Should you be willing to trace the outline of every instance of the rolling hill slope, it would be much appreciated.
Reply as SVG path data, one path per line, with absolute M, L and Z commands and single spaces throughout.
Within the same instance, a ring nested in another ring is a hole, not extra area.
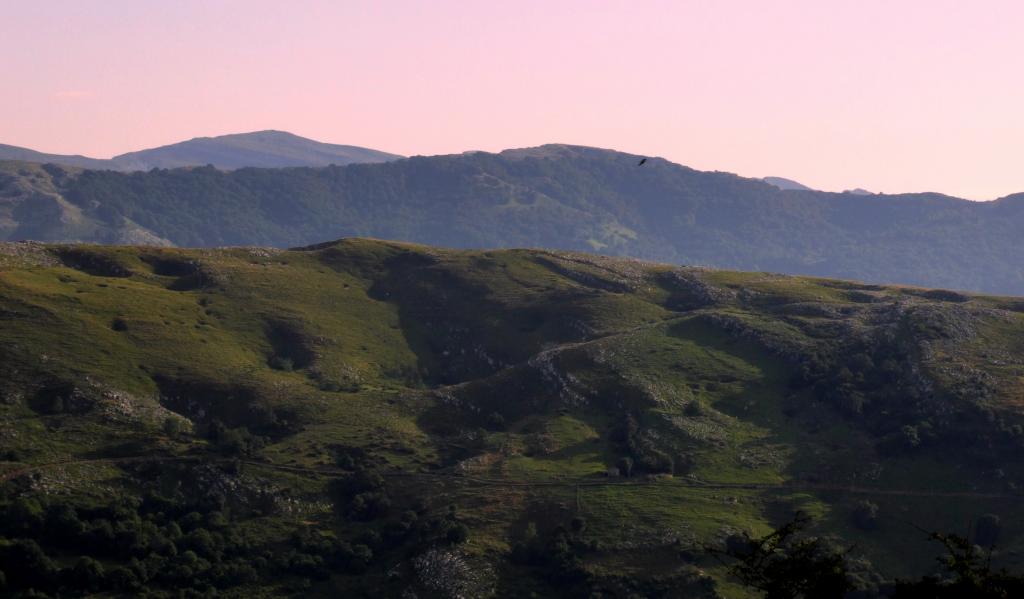
M 916 528 L 954 530 L 985 513 L 1000 521 L 998 563 L 1020 569 L 1024 535 L 1021 495 L 1024 410 L 1024 303 L 943 291 L 678 267 L 557 250 L 457 251 L 363 239 L 349 239 L 289 251 L 261 248 L 202 249 L 0 244 L 0 438 L 3 449 L 0 554 L 30 565 L 6 571 L 8 588 L 87 588 L 125 592 L 216 589 L 242 595 L 557 596 L 745 597 L 706 550 L 745 530 L 759 535 L 800 509 L 814 516 L 814 532 L 856 543 L 855 563 L 866 590 L 889 578 L 928 571 L 936 551 Z
M 145 234 L 178 246 L 264 245 L 291 247 L 340 236 L 368 236 L 463 248 L 532 247 L 589 251 L 684 264 L 848 278 L 880 283 L 898 283 L 1024 295 L 1024 270 L 1019 259 L 1023 252 L 1024 203 L 1016 196 L 982 204 L 936 194 L 858 195 L 780 189 L 762 181 L 716 172 L 700 172 L 656 158 L 637 168 L 636 156 L 591 148 L 555 145 L 522 150 L 413 158 L 384 163 L 321 168 L 244 169 L 228 172 L 199 168 L 133 173 L 79 171 L 6 163 L 0 166 L 0 238 L 101 242 Z

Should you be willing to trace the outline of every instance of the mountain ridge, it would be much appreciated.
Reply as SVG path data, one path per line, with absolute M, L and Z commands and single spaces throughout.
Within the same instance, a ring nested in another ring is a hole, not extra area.
M 30 162 L 44 164 L 49 163 L 66 165 L 71 167 L 104 169 L 110 165 L 110 161 L 105 159 L 98 159 L 80 155 L 66 155 L 45 153 L 26 148 L 4 144 L 0 144 L 0 160 Z
M 78 155 L 49 154 L 25 148 L 0 144 L 0 159 L 59 164 L 74 167 L 105 170 L 130 171 L 212 165 L 218 168 L 231 169 L 250 167 L 276 168 L 295 166 L 326 166 L 332 164 L 344 165 L 359 162 L 380 162 L 397 159 L 402 156 L 357 146 L 319 142 L 284 131 L 263 130 L 243 133 L 198 137 L 162 146 L 129 152 L 105 160 Z
M 401 156 L 355 146 L 318 142 L 283 131 L 263 130 L 254 132 L 198 138 L 145 150 L 121 154 L 111 159 L 123 170 L 148 170 L 152 168 L 173 168 L 211 164 L 215 167 L 229 169 L 250 167 L 259 168 L 342 165 L 354 163 L 382 162 L 397 159 Z
M 792 190 L 813 191 L 813 189 L 805 185 L 794 180 L 782 177 L 772 176 L 762 177 L 762 180 L 783 190 Z
M 1014 196 L 994 202 L 975 202 L 934 193 L 865 196 L 815 191 L 784 191 L 764 181 L 722 172 L 703 172 L 653 156 L 641 167 L 637 155 L 564 143 L 501 152 L 412 157 L 384 163 L 312 168 L 218 170 L 201 167 L 130 173 L 73 170 L 9 163 L 0 166 L 0 238 L 119 243 L 121 228 L 137 226 L 176 246 L 261 245 L 292 248 L 339 236 L 366 236 L 461 248 L 535 247 L 592 251 L 613 255 L 742 270 L 754 270 L 1024 295 L 1024 275 L 1016 258 L 1024 249 L 1016 231 L 1024 227 L 1024 217 Z

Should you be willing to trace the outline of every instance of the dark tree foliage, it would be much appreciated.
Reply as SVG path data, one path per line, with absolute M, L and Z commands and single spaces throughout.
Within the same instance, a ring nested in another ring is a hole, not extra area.
M 73 588 L 94 591 L 102 589 L 105 578 L 105 573 L 102 564 L 93 558 L 86 556 L 82 556 L 75 564 L 70 574 L 70 579 L 73 583 Z
M 923 306 L 905 308 L 891 306 L 879 309 L 871 328 L 858 335 L 844 337 L 838 343 L 799 355 L 789 384 L 793 389 L 808 390 L 820 401 L 835 409 L 874 437 L 880 454 L 892 456 L 955 449 L 973 462 L 995 469 L 992 456 L 1018 453 L 1024 444 L 1018 425 L 994 413 L 988 406 L 995 393 L 992 383 L 983 376 L 939 391 L 922 374 L 921 340 L 953 338 L 959 329 L 969 325 L 959 321 L 954 310 L 937 311 Z M 786 408 L 787 414 L 794 415 L 800 411 L 799 401 L 793 399 Z
M 847 574 L 846 558 L 848 551 L 839 551 L 819 538 L 805 536 L 801 534 L 811 520 L 805 515 L 800 514 L 792 521 L 766 536 L 759 538 L 731 538 L 724 552 L 716 549 L 711 550 L 715 555 L 724 556 L 730 563 L 729 572 L 748 587 L 761 591 L 766 599 L 787 599 L 829 597 L 841 597 L 854 588 Z
M 630 477 L 632 474 L 634 463 L 633 459 L 629 456 L 625 456 L 616 461 L 616 466 L 620 474 L 625 477 Z
M 650 473 L 675 473 L 677 457 L 673 457 L 671 449 L 659 446 L 651 435 L 645 433 L 637 417 L 628 412 L 612 431 L 611 438 L 623 453 L 627 454 L 615 464 L 623 476 L 631 476 L 635 471 Z
M 162 430 L 169 438 L 174 439 L 178 438 L 182 434 L 184 427 L 180 418 L 170 416 L 165 418 L 162 424 Z
M 172 498 L 149 492 L 140 500 L 125 496 L 112 498 L 108 505 L 85 507 L 66 498 L 48 498 L 43 502 L 21 498 L 0 504 L 0 562 L 3 566 L 3 586 L 18 596 L 46 595 L 77 596 L 92 594 L 133 596 L 145 591 L 174 590 L 174 596 L 206 596 L 218 589 L 230 589 L 259 582 L 302 581 L 325 579 L 331 573 L 363 573 L 375 554 L 365 545 L 349 543 L 332 535 L 307 531 L 285 546 L 255 542 L 251 536 L 239 532 L 233 512 L 223 510 L 219 502 L 190 500 L 180 495 Z M 456 529 L 452 534 L 456 541 L 465 538 L 469 531 Z M 440 529 L 433 531 L 433 539 L 443 539 L 445 531 Z M 417 518 L 406 516 L 402 520 L 412 527 Z
M 966 537 L 952 534 L 930 533 L 929 538 L 942 544 L 947 554 L 939 559 L 947 576 L 927 576 L 917 581 L 901 581 L 896 584 L 894 599 L 957 599 L 961 598 L 992 599 L 1006 599 L 1024 596 L 1024 577 L 1011 574 L 1003 569 L 995 570 L 991 564 L 991 552 L 980 548 Z
M 588 548 L 581 538 L 582 529 L 575 531 L 560 525 L 540 533 L 533 522 L 527 525 L 520 538 L 512 547 L 511 558 L 513 562 L 530 566 L 539 570 L 545 580 L 568 596 L 582 595 L 582 589 L 586 588 L 590 575 L 582 565 L 580 557 Z
M 0 561 L 3 565 L 7 578 L 7 585 L 13 588 L 49 590 L 54 587 L 59 569 L 57 565 L 35 540 L 29 539 L 18 539 L 6 546 L 0 546 Z
M 796 518 L 768 535 L 758 538 L 735 535 L 727 539 L 725 551 L 708 547 L 709 552 L 729 564 L 729 572 L 746 586 L 761 592 L 766 599 L 787 599 L 827 597 L 870 597 L 883 596 L 895 599 L 1006 599 L 1024 596 L 1024 576 L 1009 573 L 1004 569 L 994 569 L 991 564 L 992 550 L 987 550 L 965 537 L 953 534 L 929 533 L 928 538 L 941 544 L 946 552 L 939 559 L 945 575 L 929 575 L 916 580 L 901 580 L 883 585 L 875 584 L 864 575 L 871 567 L 849 557 L 850 549 L 840 549 L 821 539 L 801 534 L 811 520 L 799 513 Z
M 214 444 L 221 453 L 228 455 L 235 455 L 252 454 L 263 448 L 267 442 L 265 438 L 251 433 L 247 427 L 228 428 L 221 420 L 212 420 L 206 428 L 206 436 L 209 441 Z
M 329 485 L 328 491 L 334 501 L 336 510 L 343 516 L 354 520 L 365 521 L 371 521 L 386 514 L 391 506 L 391 499 L 387 491 L 384 478 L 374 470 L 358 466 L 356 470 L 351 476 L 334 479 Z

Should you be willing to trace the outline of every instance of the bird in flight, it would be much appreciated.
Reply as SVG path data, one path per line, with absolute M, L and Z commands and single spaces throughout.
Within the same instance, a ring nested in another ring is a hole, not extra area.
M 641 166 L 645 164 L 647 162 L 647 158 L 645 157 L 639 161 L 639 162 L 637 166 Z

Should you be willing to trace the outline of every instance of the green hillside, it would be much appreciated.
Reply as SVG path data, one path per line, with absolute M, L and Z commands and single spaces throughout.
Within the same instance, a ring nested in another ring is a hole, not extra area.
M 459 251 L 363 239 L 348 239 L 290 251 L 249 247 L 213 250 L 14 243 L 0 245 L 0 465 L 2 476 L 0 562 L 7 588 L 134 595 L 147 588 L 153 596 L 204 595 L 457 597 L 558 596 L 751 597 L 707 551 L 743 533 L 764 534 L 800 510 L 813 516 L 813 533 L 856 545 L 851 558 L 867 591 L 886 580 L 931 572 L 938 551 L 920 530 L 960 531 L 983 516 L 998 538 L 997 563 L 1020 571 L 1024 538 L 1022 503 L 1024 301 L 821 279 L 676 267 L 569 252 L 531 250 Z
M 77 170 L 0 162 L 0 239 L 104 243 L 166 243 L 184 247 L 259 245 L 292 247 L 344 236 L 364 236 L 459 248 L 529 247 L 581 251 L 727 269 L 779 272 L 1007 294 L 1024 295 L 1024 271 L 1021 267 L 1024 200 L 1015 196 L 992 202 L 971 202 L 937 194 L 861 195 L 780 189 L 766 182 L 718 172 L 700 172 L 656 158 L 638 167 L 637 156 L 592 148 L 558 145 L 490 154 L 481 152 L 322 168 L 241 169 L 225 173 L 208 167 L 128 173 Z

